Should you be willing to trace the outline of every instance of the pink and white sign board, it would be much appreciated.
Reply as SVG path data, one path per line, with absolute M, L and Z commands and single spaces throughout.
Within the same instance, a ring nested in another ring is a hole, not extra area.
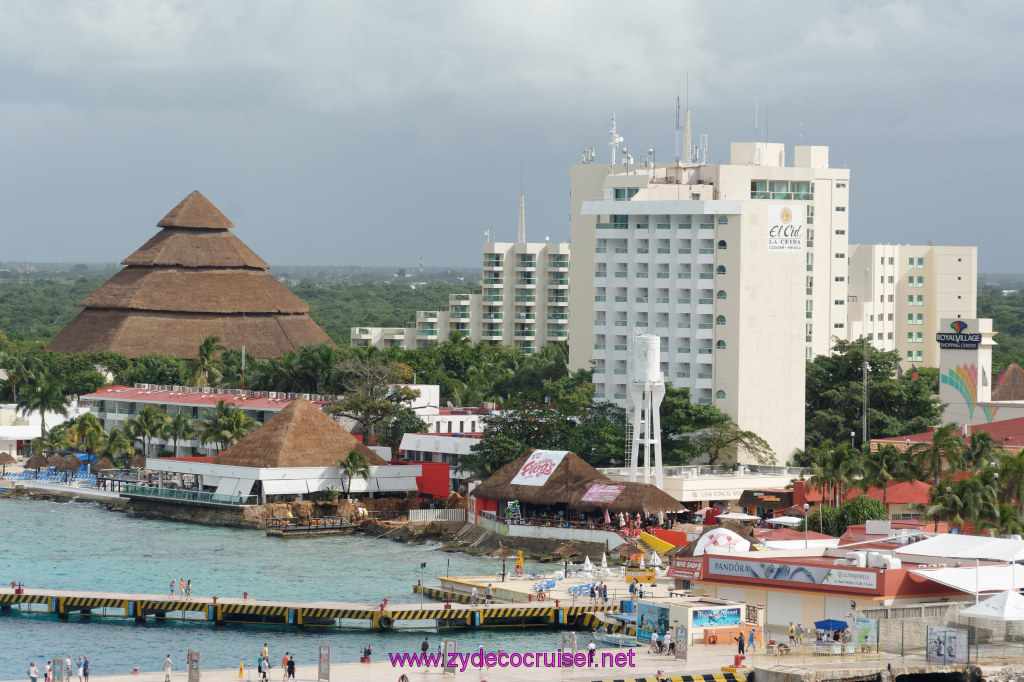
M 510 482 L 513 485 L 543 486 L 554 471 L 568 453 L 568 451 L 535 450 L 525 462 L 518 473 Z

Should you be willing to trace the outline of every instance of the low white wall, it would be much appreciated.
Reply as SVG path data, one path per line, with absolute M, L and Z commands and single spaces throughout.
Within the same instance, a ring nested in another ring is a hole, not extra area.
M 551 526 L 509 525 L 478 516 L 476 523 L 504 535 L 542 539 L 575 540 L 602 544 L 606 544 L 608 548 L 613 548 L 625 542 L 620 536 L 612 532 L 601 530 L 577 529 Z

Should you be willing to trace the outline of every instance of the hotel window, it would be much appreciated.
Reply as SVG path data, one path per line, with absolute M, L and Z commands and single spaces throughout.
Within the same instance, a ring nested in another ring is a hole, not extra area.
M 726 250 L 727 248 L 727 244 L 725 240 L 722 240 L 718 241 L 717 246 L 718 250 Z
M 833 327 L 837 329 L 841 329 L 845 327 L 845 324 L 843 323 L 834 323 Z
M 844 305 L 845 302 L 841 299 L 837 299 L 833 301 L 835 305 Z
M 725 316 L 721 315 L 720 315 L 716 317 L 716 325 L 724 325 L 726 324 L 726 320 Z
M 923 361 L 923 351 L 907 351 L 907 360 L 919 362 Z
M 912 313 L 907 313 L 907 324 L 912 325 L 924 325 L 923 314 L 919 313 L 916 314 Z
M 912 288 L 919 288 L 924 286 L 924 276 L 908 276 L 908 286 Z
M 845 258 L 845 253 L 836 253 L 834 257 L 838 259 Z
M 846 207 L 844 206 L 837 206 L 836 209 L 837 212 L 846 212 Z
M 844 282 L 845 280 L 845 276 L 837 276 L 833 278 L 835 282 Z
M 916 257 L 912 257 L 908 259 L 908 264 L 910 268 L 915 269 L 919 269 L 924 268 L 924 258 L 922 257 L 914 258 Z
M 923 332 L 907 332 L 907 343 L 923 343 Z
M 615 188 L 614 193 L 614 199 L 618 201 L 628 200 L 634 196 L 638 192 L 638 188 Z
M 728 223 L 728 217 L 723 215 L 721 215 L 717 217 L 717 223 L 720 225 L 727 225 Z
M 726 397 L 726 392 L 723 390 L 718 390 L 716 393 L 716 399 L 721 400 L 725 399 Z
M 908 295 L 908 306 L 923 306 L 924 304 L 923 298 L 924 299 L 923 295 Z
M 721 275 L 725 275 L 726 273 L 726 269 L 724 265 L 718 265 L 716 269 L 716 274 Z
M 839 189 L 844 189 L 847 187 L 847 183 L 843 182 L 842 183 L 838 182 L 836 184 L 836 188 Z
M 884 335 L 880 332 L 876 334 L 876 340 L 882 340 L 883 336 Z

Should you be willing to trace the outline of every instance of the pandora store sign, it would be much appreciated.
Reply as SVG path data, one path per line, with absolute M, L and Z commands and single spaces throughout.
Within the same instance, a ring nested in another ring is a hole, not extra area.
M 945 332 L 940 332 L 935 335 L 940 349 L 956 349 L 973 350 L 977 349 L 982 340 L 982 335 L 979 333 L 967 333 L 968 324 L 961 320 L 955 320 L 949 325 L 953 333 Z
M 783 206 L 779 210 L 777 215 L 769 217 L 768 234 L 768 252 L 802 252 L 804 245 L 804 226 L 797 220 L 798 211 L 803 211 L 803 207 Z

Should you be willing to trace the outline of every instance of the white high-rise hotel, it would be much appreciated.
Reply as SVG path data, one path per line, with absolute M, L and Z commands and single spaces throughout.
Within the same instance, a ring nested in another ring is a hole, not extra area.
M 792 165 L 787 166 L 783 143 L 732 143 L 729 165 L 634 166 L 580 165 L 571 167 L 571 242 L 575 256 L 570 267 L 570 364 L 575 368 L 594 364 L 597 398 L 627 405 L 627 341 L 634 326 L 661 336 L 662 373 L 673 385 L 689 387 L 694 401 L 715 404 L 741 425 L 766 439 L 783 461 L 804 444 L 804 369 L 807 358 L 828 352 L 834 336 L 846 338 L 849 170 L 829 168 L 828 147 L 800 146 L 793 149 Z

